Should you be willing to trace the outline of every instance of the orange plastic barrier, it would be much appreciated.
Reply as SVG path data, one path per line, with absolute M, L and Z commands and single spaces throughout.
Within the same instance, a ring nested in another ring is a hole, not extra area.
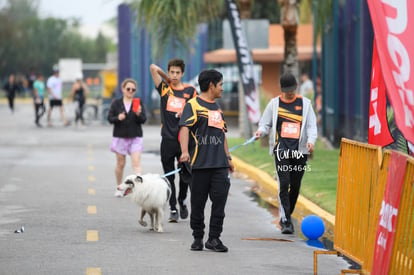
M 317 256 L 321 254 L 331 254 L 344 255 L 361 265 L 361 270 L 342 270 L 342 273 L 351 273 L 370 274 L 373 266 L 373 260 L 379 215 L 387 179 L 388 167 L 391 151 L 386 150 L 382 156 L 381 147 L 358 142 L 343 138 L 341 144 L 338 172 L 337 193 L 337 200 L 334 235 L 334 251 L 314 251 L 314 274 L 317 274 Z M 405 174 L 394 243 L 389 274 L 414 274 L 414 159 L 407 156 L 407 166 Z
M 366 247 L 368 239 L 369 218 L 371 213 L 373 193 L 376 189 L 379 170 L 379 163 L 381 160 L 381 154 L 380 147 L 343 139 L 341 145 L 338 172 L 337 195 L 337 199 L 335 223 L 334 249 L 345 255 L 361 265 L 366 258 Z

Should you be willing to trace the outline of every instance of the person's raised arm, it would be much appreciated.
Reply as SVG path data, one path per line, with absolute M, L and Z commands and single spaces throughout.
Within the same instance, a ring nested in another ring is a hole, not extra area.
M 150 72 L 154 83 L 157 89 L 158 87 L 162 81 L 163 78 L 168 84 L 170 81 L 167 74 L 158 66 L 154 64 L 151 64 L 150 67 Z

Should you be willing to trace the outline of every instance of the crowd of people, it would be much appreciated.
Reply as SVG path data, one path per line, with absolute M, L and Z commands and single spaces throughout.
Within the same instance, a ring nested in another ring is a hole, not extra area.
M 32 71 L 27 76 L 19 75 L 12 73 L 7 78 L 2 87 L 8 102 L 9 109 L 12 114 L 15 112 L 15 97 L 27 98 L 30 97 L 33 99 L 34 113 L 34 122 L 36 126 L 40 128 L 43 127 L 41 120 L 44 114 L 47 114 L 46 121 L 48 127 L 52 127 L 52 110 L 58 108 L 63 125 L 68 127 L 71 123 L 66 118 L 63 103 L 63 83 L 59 75 L 59 68 L 57 64 L 52 67 L 53 73 L 51 76 L 45 79 L 44 75 L 41 72 L 36 74 Z M 83 76 L 81 72 L 79 72 L 73 85 L 68 99 L 75 103 L 75 126 L 79 121 L 83 127 L 85 124 L 83 113 L 84 108 L 89 92 L 89 88 L 83 80 Z M 47 96 L 49 104 L 48 109 L 46 106 L 45 99 Z
M 220 240 L 225 214 L 225 208 L 230 185 L 230 174 L 234 169 L 226 138 L 227 126 L 222 110 L 215 100 L 221 97 L 223 90 L 223 75 L 216 70 L 204 70 L 199 74 L 198 81 L 200 88 L 200 95 L 193 86 L 181 82 L 185 69 L 185 62 L 181 59 L 171 59 L 166 72 L 156 64 L 151 64 L 149 69 L 156 89 L 160 97 L 161 129 L 160 159 L 166 176 L 170 184 L 172 193 L 169 202 L 169 222 L 176 223 L 180 219 L 186 219 L 189 213 L 187 203 L 188 188 L 191 192 L 190 202 L 190 223 L 193 239 L 190 249 L 196 251 L 206 248 L 218 252 L 228 252 L 228 247 Z M 291 219 L 299 193 L 302 178 L 306 170 L 308 156 L 313 152 L 317 134 L 317 121 L 314 109 L 314 101 L 313 84 L 306 75 L 302 75 L 302 85 L 298 94 L 298 83 L 293 74 L 286 72 L 280 77 L 281 95 L 272 99 L 266 107 L 255 135 L 256 139 L 269 135 L 270 153 L 274 155 L 279 191 L 281 233 L 286 234 L 294 234 L 294 228 Z M 126 156 L 130 155 L 133 169 L 136 174 L 141 174 L 140 157 L 144 147 L 142 125 L 146 119 L 145 111 L 142 105 L 134 109 L 133 100 L 137 87 L 133 80 L 127 79 L 122 84 L 123 97 L 113 102 L 108 115 L 108 121 L 113 124 L 113 138 L 110 149 L 116 156 L 115 178 L 117 187 L 121 184 Z M 205 226 L 205 208 L 208 197 L 212 202 L 207 240 L 204 244 Z M 179 191 L 176 191 L 174 171 L 179 170 Z M 123 192 L 116 188 L 114 196 L 123 197 Z
M 159 65 L 151 64 L 149 71 L 156 89 L 160 97 L 161 126 L 160 159 L 164 172 L 171 186 L 171 195 L 169 199 L 169 222 L 174 223 L 189 216 L 193 239 L 190 249 L 196 251 L 206 248 L 218 252 L 227 252 L 228 248 L 220 239 L 223 228 L 226 203 L 230 187 L 230 174 L 234 169 L 226 138 L 227 126 L 222 110 L 216 101 L 223 93 L 223 76 L 218 70 L 204 70 L 198 75 L 199 95 L 194 87 L 182 82 L 185 70 L 185 62 L 181 59 L 176 58 L 169 61 L 166 72 Z M 274 157 L 277 182 L 279 186 L 280 218 L 281 234 L 294 234 L 294 228 L 291 218 L 299 194 L 302 178 L 307 168 L 307 159 L 313 151 L 317 135 L 317 127 L 318 121 L 314 109 L 319 112 L 321 101 L 320 94 L 317 88 L 316 101 L 312 82 L 306 73 L 301 76 L 301 86 L 292 73 L 286 72 L 280 76 L 281 95 L 271 99 L 264 111 L 254 136 L 258 139 L 265 136 L 269 137 L 270 152 Z M 147 119 L 146 110 L 137 94 L 138 84 L 133 78 L 127 78 L 122 81 L 121 88 L 122 96 L 112 102 L 106 119 L 113 125 L 112 140 L 109 147 L 115 155 L 116 162 L 114 171 L 116 186 L 114 195 L 121 198 L 126 195 L 118 187 L 122 182 L 127 156 L 130 156 L 133 172 L 138 175 L 142 174 L 141 157 L 144 147 L 144 136 L 143 125 Z M 61 119 L 64 126 L 71 124 L 66 118 L 63 106 L 62 81 L 59 76 L 59 68 L 54 66 L 52 75 L 45 81 L 43 74 L 38 74 L 31 85 L 35 114 L 35 125 L 42 127 L 40 120 L 46 110 L 44 99 L 48 95 L 47 126 L 52 127 L 51 116 L 54 108 L 59 108 Z M 75 123 L 84 124 L 83 111 L 89 88 L 83 81 L 83 76 L 78 74 L 68 97 L 75 102 Z M 14 112 L 14 99 L 20 88 L 13 74 L 4 85 L 10 110 Z M 212 202 L 207 241 L 203 244 L 205 232 L 205 208 L 208 197 Z M 175 185 L 175 174 L 179 171 L 178 191 Z M 191 193 L 189 208 L 187 198 L 189 189 Z

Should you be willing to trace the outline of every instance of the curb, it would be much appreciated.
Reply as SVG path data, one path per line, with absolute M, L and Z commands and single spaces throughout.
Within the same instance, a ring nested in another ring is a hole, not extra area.
M 234 156 L 232 156 L 234 166 L 238 172 L 244 174 L 257 183 L 258 187 L 255 191 L 262 199 L 276 207 L 279 207 L 279 203 L 276 194 L 278 194 L 278 186 L 276 180 L 269 175 L 265 172 L 249 164 Z M 336 225 L 335 224 L 335 216 L 327 212 L 311 201 L 300 194 L 297 201 L 297 206 L 301 207 L 316 215 L 317 215 L 327 222 L 332 226 Z

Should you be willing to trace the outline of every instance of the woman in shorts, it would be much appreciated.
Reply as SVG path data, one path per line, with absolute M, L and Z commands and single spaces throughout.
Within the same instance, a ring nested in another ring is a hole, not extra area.
M 143 150 L 143 136 L 142 125 L 146 120 L 146 116 L 144 108 L 140 102 L 136 108 L 136 112 L 133 111 L 133 103 L 134 95 L 137 89 L 137 84 L 135 80 L 128 78 L 123 81 L 121 85 L 123 95 L 124 96 L 112 102 L 108 115 L 108 121 L 114 125 L 113 130 L 113 136 L 110 150 L 116 154 L 116 162 L 115 173 L 117 186 L 121 185 L 126 159 L 126 154 L 130 155 L 133 171 L 136 175 L 141 173 L 141 153 Z M 116 197 L 123 197 L 124 195 L 117 187 L 115 194 Z

